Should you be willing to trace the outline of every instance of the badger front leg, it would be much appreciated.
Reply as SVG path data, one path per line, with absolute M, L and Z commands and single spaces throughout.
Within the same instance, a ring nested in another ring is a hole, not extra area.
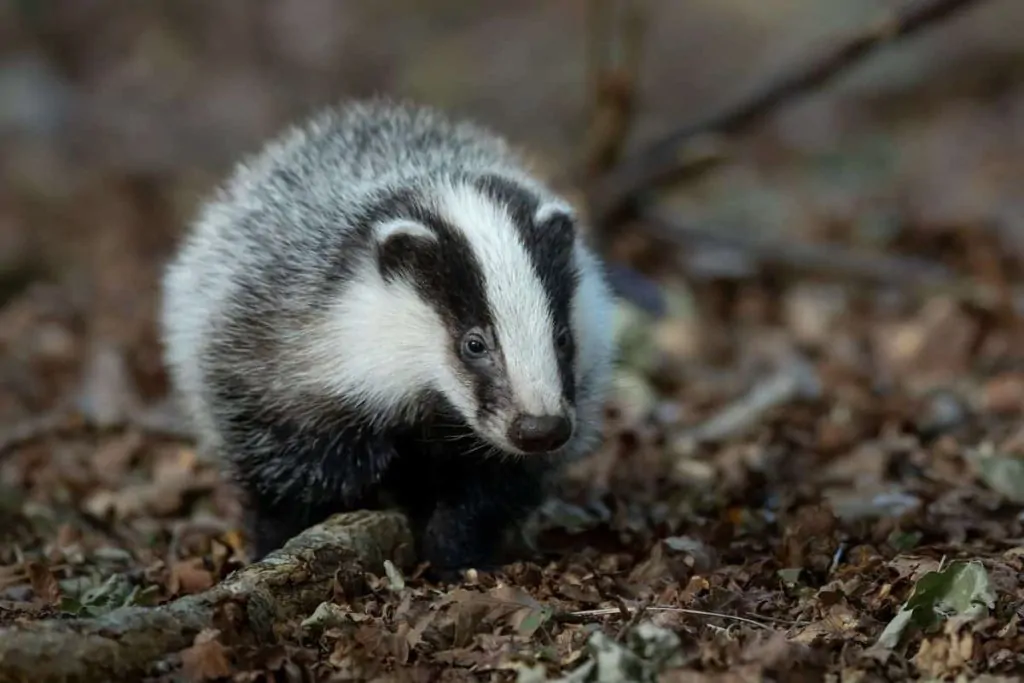
M 222 454 L 231 466 L 232 473 L 243 494 L 247 528 L 253 548 L 254 559 L 260 559 L 268 553 L 279 548 L 298 533 L 336 513 L 375 506 L 376 487 L 395 456 L 393 446 L 387 440 L 353 430 L 301 427 L 289 421 L 237 417 L 223 433 L 227 436 Z
M 426 522 L 420 541 L 422 557 L 431 564 L 428 573 L 433 578 L 450 581 L 456 579 L 460 570 L 471 568 L 493 570 L 499 562 L 502 544 L 507 532 L 520 522 L 544 500 L 544 468 L 535 461 L 460 458 L 439 468 L 437 480 L 445 482 L 438 492 L 437 503 Z

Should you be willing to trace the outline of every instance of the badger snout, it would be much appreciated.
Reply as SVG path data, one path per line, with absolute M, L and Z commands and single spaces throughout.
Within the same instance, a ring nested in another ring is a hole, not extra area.
M 549 415 L 537 415 L 521 414 L 512 421 L 507 435 L 511 443 L 517 448 L 526 453 L 535 453 L 553 451 L 566 444 L 572 435 L 573 426 L 570 420 L 564 415 L 557 414 Z

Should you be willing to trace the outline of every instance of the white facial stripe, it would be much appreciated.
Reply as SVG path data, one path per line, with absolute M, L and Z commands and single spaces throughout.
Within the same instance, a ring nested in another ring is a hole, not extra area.
M 404 219 L 395 219 L 378 224 L 374 228 L 374 232 L 378 241 L 383 242 L 394 236 L 401 235 L 408 235 L 414 237 L 433 240 L 436 240 L 436 235 L 425 226 L 415 221 Z
M 423 301 L 413 288 L 402 279 L 385 284 L 373 265 L 368 265 L 337 301 L 337 305 L 316 329 L 297 342 L 303 345 L 309 374 L 301 379 L 346 397 L 359 396 L 366 408 L 388 416 L 407 404 L 412 389 L 438 384 L 438 368 L 447 367 L 448 332 L 435 311 Z M 460 396 L 453 394 L 452 399 L 457 402 Z
M 551 414 L 561 411 L 562 389 L 554 345 L 552 314 L 543 285 L 534 272 L 530 258 L 517 235 L 517 230 L 505 208 L 495 203 L 469 185 L 441 187 L 437 212 L 464 234 L 481 266 L 485 279 L 486 294 L 496 327 L 496 332 L 503 351 L 507 374 L 518 408 L 529 414 Z

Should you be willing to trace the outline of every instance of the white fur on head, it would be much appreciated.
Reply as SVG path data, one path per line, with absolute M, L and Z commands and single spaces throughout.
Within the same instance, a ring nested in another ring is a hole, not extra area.
M 553 318 L 546 292 L 521 241 L 508 210 L 468 184 L 441 185 L 436 201 L 438 213 L 464 234 L 479 263 L 485 280 L 486 294 L 495 325 L 495 332 L 502 350 L 508 382 L 518 411 L 534 415 L 558 414 L 565 409 L 554 340 Z
M 438 368 L 448 368 L 449 333 L 436 311 L 424 301 L 411 283 L 401 278 L 385 281 L 375 261 L 366 261 L 337 298 L 332 310 L 319 323 L 316 329 L 295 342 L 304 347 L 305 375 L 301 379 L 351 400 L 355 399 L 368 414 L 383 422 L 403 412 L 415 413 L 418 406 L 410 405 L 421 389 L 435 385 Z M 396 220 L 379 224 L 373 231 L 379 243 L 404 235 L 433 240 L 437 237 L 425 226 L 410 220 Z

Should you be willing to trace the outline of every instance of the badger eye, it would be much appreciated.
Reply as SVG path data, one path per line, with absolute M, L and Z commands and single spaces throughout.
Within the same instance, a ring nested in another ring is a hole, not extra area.
M 469 360 L 477 360 L 486 356 L 488 352 L 488 348 L 486 343 L 482 337 L 477 333 L 470 333 L 463 339 L 462 348 L 462 352 L 464 357 Z
M 555 339 L 556 345 L 559 350 L 563 350 L 567 349 L 570 343 L 571 339 L 570 335 L 568 330 L 562 329 L 558 334 Z

